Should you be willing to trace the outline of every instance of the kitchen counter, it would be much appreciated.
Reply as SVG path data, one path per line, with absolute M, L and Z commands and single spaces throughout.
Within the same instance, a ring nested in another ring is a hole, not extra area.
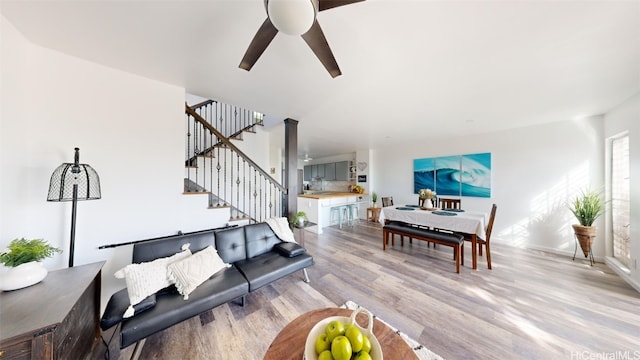
M 362 218 L 368 202 L 368 195 L 350 192 L 318 191 L 319 192 L 304 194 L 298 194 L 298 211 L 304 211 L 309 221 L 318 224 L 304 229 L 317 233 L 322 235 L 322 228 L 338 224 L 339 220 L 338 216 L 331 217 L 331 208 L 341 207 L 345 205 L 356 205 L 358 218 Z
M 304 194 L 299 194 L 298 197 L 314 199 L 326 199 L 343 197 L 360 196 L 365 196 L 368 194 L 362 194 L 350 192 L 340 192 L 325 191 L 321 192 Z

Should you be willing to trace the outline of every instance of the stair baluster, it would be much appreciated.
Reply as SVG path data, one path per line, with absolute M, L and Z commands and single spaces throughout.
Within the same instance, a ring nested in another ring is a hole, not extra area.
M 185 108 L 188 129 L 186 142 L 187 152 L 186 162 L 187 172 L 185 183 L 185 192 L 209 192 L 209 208 L 230 207 L 230 220 L 239 220 L 246 219 L 250 222 L 258 222 L 270 217 L 285 216 L 283 206 L 287 190 L 234 145 L 228 138 L 242 139 L 241 132 L 252 131 L 254 126 L 262 124 L 262 116 L 246 109 L 240 109 L 213 101 L 208 101 L 198 105 Z M 219 118 L 222 123 L 221 127 L 229 136 L 225 135 L 212 125 Z M 252 181 L 250 174 L 252 170 L 254 175 Z M 223 121 L 226 116 L 230 121 Z

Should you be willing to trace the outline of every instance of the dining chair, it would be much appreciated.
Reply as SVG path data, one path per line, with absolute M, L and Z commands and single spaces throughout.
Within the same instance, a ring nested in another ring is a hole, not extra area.
M 482 257 L 482 246 L 484 245 L 486 249 L 486 253 L 488 269 L 492 269 L 491 263 L 490 244 L 490 239 L 493 225 L 497 208 L 497 204 L 493 204 L 489 219 L 485 231 L 486 239 L 475 238 L 478 245 L 478 255 Z M 470 236 L 466 235 L 464 240 L 471 241 Z
M 382 206 L 385 207 L 389 206 L 393 206 L 393 197 L 382 197 Z
M 438 203 L 439 203 L 438 207 L 444 209 L 461 209 L 461 199 L 445 198 L 438 198 Z

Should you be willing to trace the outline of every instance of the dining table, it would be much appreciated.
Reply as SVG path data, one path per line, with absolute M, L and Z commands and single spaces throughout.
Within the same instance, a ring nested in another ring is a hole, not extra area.
M 483 212 L 460 209 L 427 209 L 412 205 L 406 205 L 404 206 L 394 206 L 382 207 L 378 220 L 383 226 L 388 221 L 399 221 L 415 225 L 461 233 L 469 236 L 472 244 L 472 269 L 477 270 L 477 238 L 486 239 L 486 224 L 487 214 Z

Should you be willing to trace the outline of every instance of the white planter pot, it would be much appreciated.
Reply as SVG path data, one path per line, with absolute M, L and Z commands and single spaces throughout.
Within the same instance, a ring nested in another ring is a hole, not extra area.
M 19 265 L 10 269 L 2 278 L 0 282 L 0 289 L 6 291 L 19 289 L 33 285 L 43 280 L 49 272 L 43 267 L 41 262 L 34 261 Z

